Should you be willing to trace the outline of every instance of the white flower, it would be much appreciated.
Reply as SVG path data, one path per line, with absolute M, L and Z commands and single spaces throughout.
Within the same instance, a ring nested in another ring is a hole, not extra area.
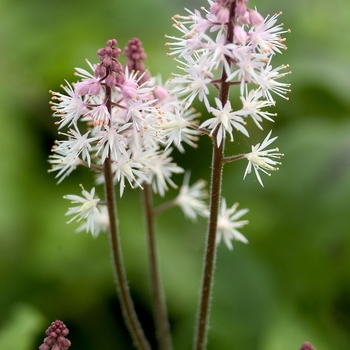
M 277 137 L 270 139 L 271 134 L 271 130 L 264 140 L 260 146 L 260 143 L 252 147 L 252 152 L 248 153 L 243 157 L 248 159 L 248 164 L 244 175 L 244 179 L 252 170 L 253 167 L 259 183 L 263 186 L 262 181 L 260 177 L 259 170 L 270 176 L 270 173 L 267 172 L 267 170 L 272 171 L 278 170 L 277 165 L 281 164 L 281 163 L 270 158 L 275 158 L 280 159 L 280 157 L 284 155 L 280 153 L 278 148 L 266 150 L 264 149 L 271 144 Z
M 194 129 L 190 126 L 194 123 L 193 119 L 199 115 L 199 113 L 195 113 L 193 108 L 185 110 L 183 106 L 176 103 L 173 111 L 167 110 L 163 111 L 162 118 L 159 128 L 162 130 L 160 134 L 160 140 L 165 139 L 166 145 L 166 149 L 170 147 L 173 143 L 183 154 L 184 150 L 182 143 L 183 141 L 193 147 L 197 147 L 195 142 L 199 140 L 198 139 L 199 131 Z
M 183 67 L 177 67 L 185 71 L 186 75 L 172 74 L 176 77 L 168 82 L 175 85 L 173 86 L 178 86 L 170 93 L 177 94 L 180 96 L 185 96 L 183 102 L 185 102 L 185 108 L 190 107 L 196 97 L 198 96 L 199 101 L 204 102 L 207 109 L 210 107 L 209 101 L 207 96 L 209 93 L 209 85 L 213 79 L 213 76 L 209 70 L 207 59 L 205 56 L 200 56 L 196 55 L 186 57 L 184 62 L 178 61 L 179 63 L 183 64 Z M 184 88 L 182 84 L 186 85 Z
M 140 154 L 134 159 L 141 163 L 145 166 L 145 171 L 147 178 L 147 182 L 151 184 L 153 189 L 154 193 L 159 193 L 160 196 L 164 196 L 165 193 L 168 189 L 167 183 L 171 185 L 173 188 L 177 188 L 177 185 L 171 180 L 171 176 L 175 173 L 176 174 L 182 173 L 184 170 L 175 163 L 171 163 L 172 159 L 169 155 L 172 153 L 172 148 L 168 148 L 167 150 L 159 152 L 159 151 L 152 149 Z
M 130 158 L 130 150 L 120 155 L 117 161 L 112 163 L 112 170 L 114 174 L 114 181 L 120 183 L 120 197 L 122 197 L 124 191 L 125 185 L 125 180 L 126 178 L 131 187 L 134 188 L 134 182 L 138 187 L 142 188 L 142 182 L 147 181 L 147 177 L 144 173 L 144 169 L 143 164 Z
M 286 49 L 284 42 L 286 40 L 281 38 L 281 34 L 288 33 L 290 30 L 284 30 L 282 24 L 275 25 L 278 17 L 281 13 L 271 16 L 267 16 L 263 22 L 254 26 L 250 29 L 249 34 L 250 40 L 254 48 L 263 53 L 269 53 L 274 54 L 274 52 L 281 53 L 280 49 Z
M 111 118 L 109 111 L 105 104 L 101 104 L 93 107 L 84 115 L 92 118 L 94 123 L 94 126 L 103 125 L 108 125 L 109 122 Z
M 261 90 L 257 91 L 258 90 L 252 90 L 248 93 L 246 90 L 246 97 L 240 95 L 240 98 L 243 104 L 242 109 L 234 112 L 236 114 L 244 117 L 251 116 L 254 122 L 261 130 L 263 129 L 260 123 L 263 121 L 263 118 L 273 122 L 275 121 L 270 117 L 275 117 L 277 114 L 267 112 L 260 109 L 268 106 L 274 105 L 269 101 L 259 100 L 262 95 Z
M 57 142 L 57 146 L 54 150 L 59 153 L 65 151 L 67 160 L 71 160 L 71 163 L 75 162 L 75 159 L 81 155 L 82 159 L 87 162 L 89 168 L 91 164 L 91 160 L 90 153 L 92 149 L 91 144 L 98 140 L 98 137 L 88 138 L 90 131 L 86 132 L 83 136 L 77 128 L 76 130 L 70 129 L 67 134 L 65 133 L 59 133 L 68 137 L 68 140 L 62 140 Z
M 80 203 L 77 206 L 69 208 L 65 215 L 75 215 L 67 222 L 69 223 L 76 219 L 78 222 L 83 219 L 86 220 L 86 232 L 90 231 L 93 235 L 95 229 L 94 222 L 95 224 L 94 217 L 99 214 L 99 209 L 98 211 L 97 205 L 100 200 L 99 198 L 94 198 L 95 194 L 95 188 L 92 188 L 90 193 L 84 189 L 82 185 L 81 185 L 83 197 L 75 195 L 67 195 L 63 197 L 66 199 L 71 200 L 72 203 Z
M 100 146 L 97 152 L 97 155 L 102 149 L 101 163 L 103 164 L 107 158 L 111 158 L 115 161 L 118 159 L 120 154 L 123 155 L 126 151 L 125 136 L 121 133 L 132 124 L 126 123 L 119 129 L 116 124 L 110 128 L 108 125 L 104 127 L 105 130 L 100 132 L 101 139 L 97 142 Z
M 101 206 L 99 211 L 95 211 L 93 215 L 94 228 L 93 232 L 91 232 L 93 237 L 95 238 L 99 235 L 101 231 L 107 231 L 109 228 L 109 216 L 107 206 Z M 80 232 L 84 231 L 88 232 L 89 230 L 88 226 L 88 222 L 84 222 L 82 225 L 77 228 L 76 232 Z
M 54 146 L 53 150 L 55 154 L 49 156 L 49 163 L 51 164 L 52 168 L 48 170 L 48 172 L 52 172 L 57 171 L 55 178 L 59 178 L 58 183 L 57 181 L 58 184 L 62 182 L 66 177 L 70 175 L 70 173 L 76 169 L 78 165 L 80 165 L 84 163 L 78 158 L 73 159 L 67 158 L 67 151 L 63 150 L 57 150 Z
M 193 184 L 194 185 L 189 186 L 190 172 L 186 172 L 184 178 L 183 185 L 181 186 L 179 195 L 175 198 L 174 203 L 180 207 L 184 213 L 185 216 L 194 221 L 197 217 L 197 214 L 204 217 L 207 217 L 209 213 L 207 204 L 205 203 L 203 199 L 207 198 L 208 194 L 206 190 L 204 190 L 206 183 L 204 180 L 199 180 Z
M 282 65 L 278 67 L 273 69 L 270 63 L 272 55 L 269 61 L 265 67 L 261 69 L 260 78 L 261 78 L 260 83 L 262 94 L 264 98 L 265 98 L 273 104 L 275 103 L 271 93 L 272 92 L 285 99 L 288 100 L 287 93 L 291 91 L 290 89 L 290 85 L 291 84 L 277 81 L 278 78 L 283 78 L 288 75 L 292 73 L 289 71 L 284 73 L 280 73 L 280 71 L 289 67 L 288 65 Z
M 248 137 L 249 137 L 248 131 L 244 128 L 244 121 L 242 117 L 238 116 L 232 111 L 231 104 L 229 100 L 225 103 L 225 106 L 223 106 L 221 101 L 219 98 L 215 98 L 216 103 L 218 108 L 210 107 L 210 111 L 214 114 L 215 118 L 211 118 L 207 120 L 200 125 L 200 128 L 204 128 L 208 126 L 208 128 L 212 130 L 211 135 L 219 125 L 219 129 L 217 133 L 217 140 L 218 146 L 221 144 L 222 140 L 225 136 L 226 131 L 228 132 L 231 138 L 231 141 L 233 141 L 233 127 L 234 127 Z
M 248 241 L 237 229 L 241 228 L 250 222 L 247 220 L 236 221 L 240 218 L 247 213 L 250 209 L 242 209 L 237 212 L 238 203 L 235 203 L 231 208 L 227 208 L 226 202 L 225 198 L 222 198 L 221 207 L 220 212 L 218 217 L 217 232 L 216 243 L 219 244 L 222 238 L 227 246 L 231 251 L 233 248 L 231 241 L 233 239 L 240 241 L 244 243 L 248 243 Z
M 54 112 L 53 116 L 58 117 L 61 119 L 57 124 L 60 124 L 59 129 L 66 125 L 76 124 L 79 118 L 87 111 L 86 106 L 87 106 L 86 99 L 84 99 L 78 94 L 74 90 L 70 84 L 66 82 L 68 86 L 62 86 L 62 87 L 68 95 L 66 95 L 56 92 L 50 91 L 52 95 L 52 101 L 49 103 L 53 106 L 51 108 Z

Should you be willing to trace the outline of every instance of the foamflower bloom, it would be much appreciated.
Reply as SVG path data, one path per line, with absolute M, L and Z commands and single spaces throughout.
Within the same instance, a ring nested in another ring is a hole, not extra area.
M 90 231 L 93 235 L 95 228 L 94 222 L 95 224 L 94 216 L 99 214 L 99 210 L 97 206 L 100 199 L 95 197 L 95 188 L 93 187 L 90 192 L 86 191 L 81 184 L 82 192 L 83 196 L 73 195 L 67 195 L 63 198 L 70 200 L 73 204 L 78 203 L 78 205 L 70 208 L 66 213 L 66 216 L 75 215 L 67 222 L 69 223 L 76 219 L 78 222 L 83 219 L 86 220 L 86 232 Z
M 225 137 L 226 131 L 230 136 L 232 142 L 233 140 L 233 127 L 241 132 L 246 136 L 249 137 L 249 134 L 244 125 L 245 125 L 244 119 L 241 117 L 236 115 L 235 112 L 232 112 L 231 104 L 229 100 L 226 102 L 224 106 L 219 98 L 215 98 L 217 108 L 210 107 L 210 110 L 215 117 L 208 119 L 200 125 L 200 128 L 208 127 L 211 131 L 211 135 L 218 125 L 219 129 L 217 135 L 217 143 L 219 147 L 222 141 Z
M 267 171 L 275 171 L 280 169 L 276 166 L 282 163 L 273 159 L 280 159 L 283 154 L 279 153 L 279 149 L 275 148 L 267 150 L 264 149 L 269 146 L 278 137 L 270 138 L 272 130 L 269 133 L 261 144 L 259 143 L 252 147 L 252 151 L 244 156 L 244 158 L 248 159 L 248 163 L 247 167 L 245 171 L 244 178 L 254 169 L 257 178 L 260 184 L 263 186 L 263 183 L 260 176 L 259 171 L 263 172 L 269 176 L 272 175 Z
M 221 207 L 218 219 L 216 243 L 219 244 L 223 240 L 227 247 L 231 250 L 233 249 L 232 241 L 233 239 L 244 243 L 248 243 L 248 241 L 237 229 L 241 228 L 250 222 L 248 220 L 244 220 L 236 221 L 239 219 L 249 211 L 249 209 L 242 209 L 237 211 L 238 203 L 235 203 L 231 208 L 227 208 L 227 206 L 225 198 L 222 198 Z
M 203 200 L 208 197 L 208 193 L 205 189 L 206 183 L 204 180 L 199 180 L 190 186 L 189 183 L 190 176 L 190 172 L 186 172 L 184 178 L 183 184 L 180 189 L 179 195 L 175 199 L 175 204 L 179 206 L 182 210 L 185 216 L 193 221 L 197 220 L 197 214 L 206 218 L 209 214 L 207 203 Z
M 101 206 L 99 211 L 94 211 L 93 216 L 94 228 L 92 232 L 91 232 L 93 237 L 95 238 L 101 233 L 99 232 L 104 232 L 108 231 L 109 227 L 109 218 L 107 206 Z M 89 231 L 88 222 L 89 221 L 84 221 L 82 225 L 77 228 L 76 232 L 78 233 L 83 231 L 87 232 Z

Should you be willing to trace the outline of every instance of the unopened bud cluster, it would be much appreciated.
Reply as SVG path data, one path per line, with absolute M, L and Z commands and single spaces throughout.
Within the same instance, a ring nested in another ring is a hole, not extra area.
M 66 350 L 71 346 L 71 342 L 65 337 L 68 335 L 69 331 L 63 322 L 59 320 L 55 320 L 57 321 L 52 322 L 49 328 L 45 332 L 47 336 L 44 340 L 44 342 L 39 348 L 39 350 Z

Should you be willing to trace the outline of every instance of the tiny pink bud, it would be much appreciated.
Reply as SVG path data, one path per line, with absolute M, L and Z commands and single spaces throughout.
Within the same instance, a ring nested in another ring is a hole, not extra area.
M 237 16 L 237 17 L 241 17 L 244 16 L 247 10 L 246 4 L 242 2 L 238 2 L 240 3 L 237 3 L 235 11 Z
M 307 342 L 303 343 L 300 349 L 301 350 L 316 350 L 310 342 Z
M 251 9 L 248 9 L 250 23 L 253 25 L 259 25 L 263 23 L 264 21 L 264 19 L 259 12 L 256 11 Z
M 105 67 L 101 64 L 97 65 L 95 69 L 94 76 L 97 78 L 102 78 L 106 75 L 106 71 Z
M 50 335 L 51 338 L 57 338 L 57 333 L 55 332 L 51 332 Z
M 50 347 L 46 344 L 42 344 L 39 348 L 39 350 L 49 350 Z
M 115 86 L 116 84 L 116 77 L 113 75 L 111 74 L 107 76 L 105 80 L 105 82 L 106 86 L 111 87 L 111 88 Z
M 166 98 L 169 95 L 168 90 L 161 86 L 156 86 L 153 91 L 155 98 L 159 99 L 157 100 L 162 100 Z
M 246 45 L 245 44 L 248 38 L 248 36 L 247 34 L 242 27 L 238 25 L 234 25 L 234 38 L 236 42 L 242 45 Z

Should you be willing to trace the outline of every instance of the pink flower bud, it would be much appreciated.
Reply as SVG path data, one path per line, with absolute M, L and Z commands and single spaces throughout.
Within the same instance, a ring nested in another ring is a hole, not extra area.
M 234 36 L 235 42 L 236 42 L 242 45 L 246 45 L 245 44 L 248 38 L 248 36 L 247 34 L 242 27 L 236 24 L 234 26 Z
M 249 16 L 249 20 L 252 25 L 259 25 L 263 23 L 264 22 L 264 18 L 261 15 L 261 14 L 254 10 L 250 9 L 248 9 Z

